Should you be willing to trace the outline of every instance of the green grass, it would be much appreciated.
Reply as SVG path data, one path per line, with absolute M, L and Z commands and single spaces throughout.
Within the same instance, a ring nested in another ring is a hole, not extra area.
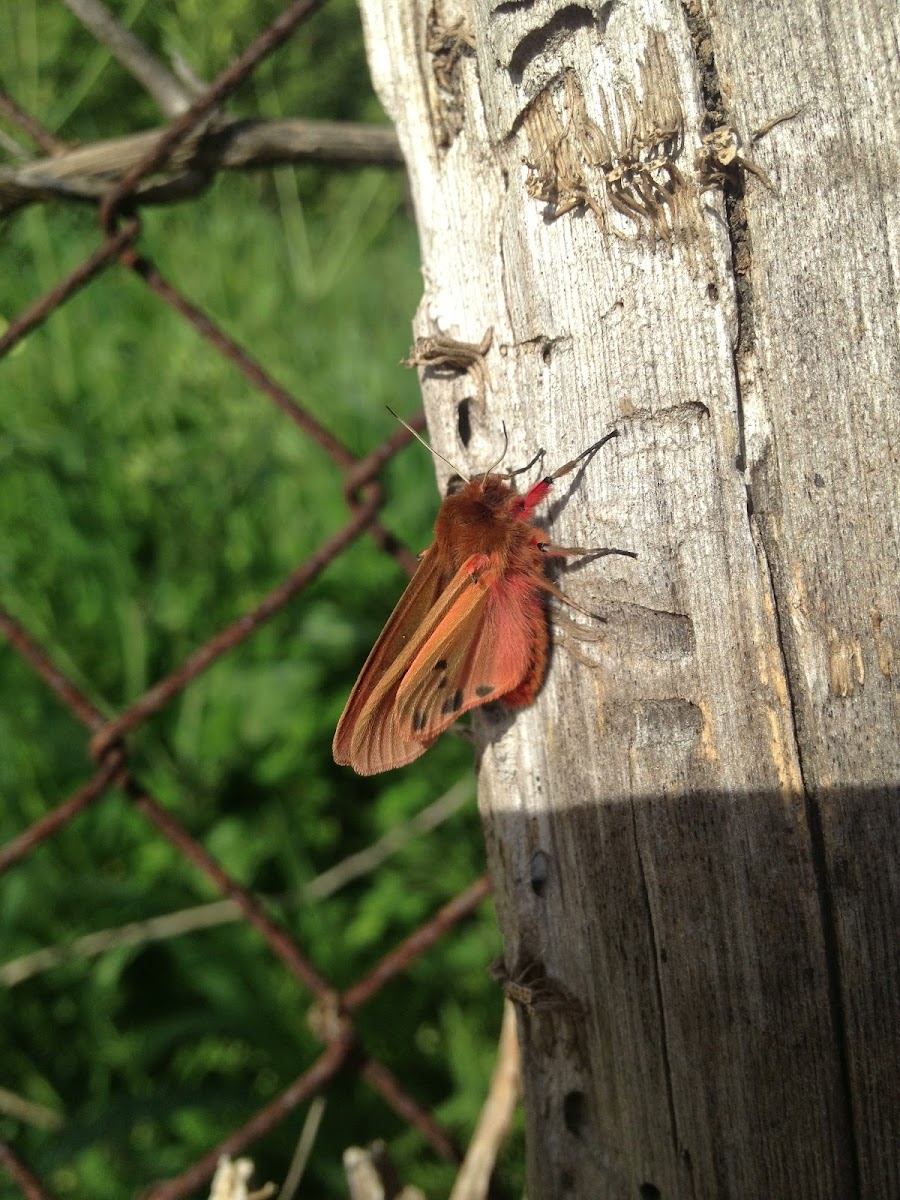
M 326 455 L 135 276 L 116 266 L 74 298 L 0 364 L 0 599 L 103 713 L 114 715 L 224 626 L 247 611 L 347 520 L 339 473 Z M 483 847 L 473 803 L 428 837 L 415 839 L 380 871 L 313 905 L 291 901 L 315 875 L 403 822 L 471 771 L 471 752 L 460 739 L 447 738 L 406 771 L 362 781 L 331 763 L 331 735 L 354 676 L 405 582 L 397 566 L 362 537 L 291 604 L 203 675 L 133 736 L 132 760 L 141 778 L 239 882 L 285 902 L 274 907 L 321 973 L 344 987 L 483 869 Z M 0 993 L 0 1085 L 62 1116 L 59 1130 L 0 1115 L 0 1131 L 59 1196 L 117 1200 L 183 1169 L 283 1089 L 319 1052 L 305 1022 L 309 998 L 250 929 L 237 924 L 66 962 Z M 415 375 L 400 368 L 421 286 L 415 233 L 404 210 L 404 180 L 386 171 L 327 172 L 312 168 L 224 178 L 196 202 L 144 214 L 143 252 L 351 450 L 363 454 L 394 430 L 385 402 L 412 414 L 420 405 Z M 0 965 L 34 950 L 216 898 L 210 886 L 116 793 L 109 794 L 0 879 Z M 499 948 L 489 904 L 359 1014 L 365 1040 L 410 1091 L 466 1142 L 488 1083 L 501 1002 L 483 969 Z M 0 72 L 11 95 L 67 138 L 88 140 L 159 123 L 151 103 L 61 7 L 15 0 L 0 53 Z M 84 729 L 12 650 L 0 644 L 0 842 L 12 837 L 79 787 L 91 773 Z M 342 1 L 330 6 L 243 89 L 232 110 L 367 119 L 378 113 L 375 98 L 358 87 L 362 49 L 354 7 Z M 405 1179 L 443 1196 L 453 1175 L 366 1085 L 348 1078 L 332 1086 L 310 1169 L 307 1194 L 343 1196 L 341 1153 L 347 1145 L 387 1136 Z M 92 212 L 55 206 L 25 210 L 1 229 L 0 317 L 9 319 L 81 261 L 100 241 Z M 179 49 L 209 79 L 282 7 L 280 3 L 193 3 L 114 6 L 160 54 Z M 427 543 L 437 501 L 431 462 L 413 445 L 385 470 L 386 525 L 416 551 Z M 262 1178 L 283 1179 L 304 1114 L 299 1111 L 251 1149 Z

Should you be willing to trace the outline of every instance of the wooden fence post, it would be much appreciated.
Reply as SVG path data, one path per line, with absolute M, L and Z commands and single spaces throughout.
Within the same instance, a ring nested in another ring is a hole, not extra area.
M 513 466 L 543 446 L 552 469 L 616 425 L 621 435 L 555 500 L 548 519 L 557 543 L 632 548 L 640 558 L 604 558 L 567 570 L 562 587 L 600 619 L 554 612 L 555 648 L 548 682 L 532 710 L 480 717 L 479 794 L 505 947 L 506 986 L 519 1002 L 532 1199 L 787 1200 L 900 1196 L 900 886 L 897 497 L 900 237 L 897 16 L 870 0 L 721 5 L 709 0 L 452 4 L 452 0 L 361 0 L 373 78 L 405 149 L 422 244 L 424 287 L 415 333 L 487 346 L 477 365 L 421 367 L 430 430 L 439 451 L 473 471 L 496 460 L 506 422 Z

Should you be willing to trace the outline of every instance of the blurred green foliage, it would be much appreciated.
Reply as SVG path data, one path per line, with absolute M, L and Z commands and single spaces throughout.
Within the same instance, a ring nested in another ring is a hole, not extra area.
M 0 365 L 0 599 L 104 713 L 113 714 L 259 600 L 347 519 L 338 473 L 325 454 L 134 276 L 115 267 L 76 296 Z M 405 582 L 397 566 L 363 537 L 282 612 L 202 676 L 133 738 L 132 755 L 142 779 L 236 879 L 262 893 L 327 979 L 345 986 L 484 869 L 483 848 L 473 802 L 429 837 L 416 839 L 380 869 L 316 904 L 297 903 L 298 892 L 318 873 L 402 823 L 471 771 L 471 750 L 449 736 L 409 769 L 365 781 L 333 766 L 330 749 L 333 728 L 359 667 Z M 0 1130 L 59 1196 L 118 1200 L 183 1169 L 288 1085 L 319 1053 L 305 1020 L 309 999 L 251 929 L 238 923 L 69 961 L 0 991 L 0 1086 L 60 1116 L 59 1129 L 0 1114 Z M 141 247 L 176 286 L 217 321 L 352 450 L 365 453 L 393 431 L 386 401 L 408 414 L 420 406 L 415 375 L 400 368 L 420 290 L 417 247 L 399 172 L 308 168 L 221 178 L 204 198 L 147 213 Z M 47 946 L 213 899 L 212 889 L 119 794 L 109 794 L 0 879 L 0 965 Z M 488 904 L 359 1014 L 366 1044 L 463 1145 L 467 1141 L 490 1078 L 501 1000 L 484 967 L 499 949 L 492 909 Z M 0 76 L 15 99 L 63 138 L 84 143 L 161 123 L 143 91 L 61 4 L 10 0 L 0 47 Z M 90 774 L 84 729 L 15 653 L 0 644 L 0 843 L 12 837 L 81 785 Z M 231 112 L 384 120 L 367 80 L 358 15 L 350 0 L 333 0 L 232 99 Z M 348 1077 L 333 1085 L 302 1195 L 343 1196 L 341 1154 L 346 1145 L 387 1137 L 404 1179 L 445 1196 L 454 1173 L 365 1085 Z M 111 7 L 162 58 L 178 54 L 210 80 L 283 8 L 279 0 L 145 0 Z M 100 240 L 92 211 L 55 206 L 28 208 L 1 229 L 0 318 L 10 319 L 85 257 Z M 386 525 L 415 550 L 427 544 L 437 499 L 431 462 L 414 446 L 386 469 Z M 260 1179 L 283 1180 L 305 1112 L 300 1109 L 252 1149 Z M 522 1184 L 517 1140 L 504 1167 L 508 1189 Z M 18 1193 L 0 1179 L 0 1197 Z

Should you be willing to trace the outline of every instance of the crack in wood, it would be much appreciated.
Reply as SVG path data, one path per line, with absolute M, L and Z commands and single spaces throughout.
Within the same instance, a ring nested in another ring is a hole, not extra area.
M 753 355 L 755 343 L 752 270 L 752 245 L 745 204 L 744 172 L 750 164 L 738 154 L 739 143 L 733 120 L 724 96 L 718 72 L 711 29 L 699 0 L 680 0 L 694 53 L 705 111 L 704 121 L 708 130 L 695 161 L 704 188 L 715 182 L 722 185 L 735 290 L 736 336 L 732 352 L 737 404 L 737 424 L 738 444 L 734 463 L 739 471 L 745 472 L 747 465 L 745 416 L 742 389 L 742 364 Z M 747 480 L 748 515 L 753 511 L 752 484 Z M 768 185 L 768 178 L 754 168 Z
M 669 1048 L 669 1037 L 661 975 L 661 962 L 665 961 L 663 948 L 659 945 L 659 937 L 649 891 L 642 849 L 642 840 L 638 834 L 636 805 L 631 800 L 632 831 L 634 849 L 639 875 L 639 885 L 644 905 L 649 933 L 653 949 L 651 964 L 660 1024 L 660 1049 L 673 1150 L 677 1156 L 680 1140 Z
M 826 847 L 819 802 L 807 793 L 805 799 L 806 818 L 810 833 L 812 867 L 815 880 L 823 937 L 829 1005 L 840 1073 L 840 1087 L 837 1099 L 842 1108 L 842 1127 L 846 1140 L 846 1155 L 851 1165 L 853 1191 L 847 1200 L 859 1200 L 862 1194 L 862 1174 L 853 1108 L 853 1085 L 840 969 L 841 955 L 834 908 L 834 890 L 829 879 L 828 865 L 830 857 Z
M 797 703 L 791 676 L 783 664 L 783 676 L 788 695 L 787 710 L 790 716 L 801 784 L 806 826 L 809 831 L 811 869 L 815 883 L 827 981 L 828 1003 L 834 1037 L 840 1083 L 837 1100 L 843 1110 L 841 1124 L 846 1140 L 846 1157 L 850 1164 L 854 1190 L 847 1200 L 860 1200 L 862 1176 L 859 1149 L 853 1110 L 853 1091 L 841 978 L 840 940 L 836 926 L 833 898 L 828 872 L 829 855 L 826 848 L 819 803 L 810 793 L 806 783 L 803 748 L 797 721 Z M 760 532 L 754 539 L 769 586 L 774 617 L 774 634 L 781 663 L 787 663 L 783 607 L 778 604 L 773 581 L 774 575 L 765 541 Z

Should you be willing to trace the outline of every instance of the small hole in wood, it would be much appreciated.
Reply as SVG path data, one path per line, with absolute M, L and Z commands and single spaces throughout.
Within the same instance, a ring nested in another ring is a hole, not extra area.
M 549 857 L 543 850 L 537 850 L 533 856 L 531 862 L 531 885 L 535 894 L 540 897 L 545 888 L 549 873 Z
M 458 432 L 462 445 L 467 448 L 471 438 L 470 403 L 470 399 L 465 399 L 457 405 L 457 422 Z
M 648 1182 L 640 1184 L 639 1191 L 640 1200 L 660 1200 L 661 1196 L 661 1192 L 656 1186 Z
M 563 1119 L 567 1130 L 575 1136 L 580 1136 L 585 1116 L 585 1094 L 580 1091 L 573 1091 L 566 1094 L 563 1100 Z

